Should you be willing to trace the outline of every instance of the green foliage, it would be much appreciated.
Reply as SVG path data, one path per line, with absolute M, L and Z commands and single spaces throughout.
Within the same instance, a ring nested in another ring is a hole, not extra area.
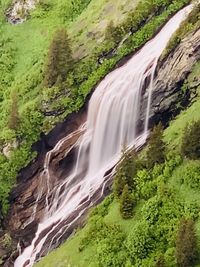
M 200 162 L 198 161 L 189 161 L 183 166 L 185 167 L 181 168 L 178 174 L 180 177 L 181 182 L 186 184 L 187 185 L 191 188 L 198 189 L 200 188 Z
M 122 193 L 125 186 L 126 185 L 127 185 L 129 190 L 132 190 L 135 186 L 134 181 L 133 177 L 134 178 L 137 169 L 135 160 L 136 158 L 135 153 L 131 151 L 123 151 L 123 155 L 121 161 L 118 166 L 117 169 L 114 182 L 114 193 L 116 197 L 120 197 Z
M 109 42 L 113 41 L 115 43 L 119 43 L 122 39 L 122 38 L 125 33 L 122 27 L 120 26 L 114 26 L 114 22 L 112 21 L 110 21 L 110 22 L 107 26 L 105 33 L 105 39 Z
M 71 48 L 69 42 L 70 42 L 67 33 L 64 29 L 59 29 L 61 30 L 57 30 L 50 45 L 48 54 L 47 59 L 44 76 L 44 84 L 48 87 L 52 87 L 52 86 L 57 84 L 59 85 L 66 80 L 67 76 L 67 74 L 72 67 L 73 60 L 72 59 L 72 53 Z
M 133 228 L 128 236 L 126 243 L 127 251 L 128 249 L 129 256 L 131 259 L 132 263 L 136 263 L 136 261 L 146 258 L 148 255 L 153 249 L 155 245 L 155 244 L 152 231 L 146 221 L 140 221 L 139 223 L 135 224 Z
M 176 255 L 178 267 L 185 267 L 194 266 L 194 264 L 197 258 L 197 239 L 194 226 L 194 222 L 188 219 L 181 219 L 180 224 L 176 241 Z
M 67 1 L 59 3 L 57 10 L 57 11 L 59 15 L 63 20 L 63 22 L 72 21 L 79 15 L 83 12 L 84 9 L 88 6 L 91 1 L 92 0 L 69 0 L 71 1 Z
M 172 37 L 169 42 L 162 56 L 162 58 L 163 58 L 167 57 L 170 53 L 172 51 L 176 48 L 183 38 L 192 31 L 196 29 L 200 26 L 200 5 L 198 2 L 191 12 L 184 22 L 183 21 L 181 25 L 179 28 Z
M 190 159 L 199 159 L 200 157 L 200 138 L 199 140 L 200 132 L 200 121 L 196 121 L 186 126 L 183 137 L 181 147 L 181 151 L 182 155 Z
M 163 127 L 161 124 L 157 124 L 159 125 L 155 126 L 151 134 L 150 135 L 150 139 L 148 145 L 148 149 L 146 153 L 146 157 L 147 165 L 148 168 L 152 168 L 155 164 L 163 163 L 165 159 L 165 144 L 163 140 Z
M 130 219 L 133 215 L 134 201 L 132 195 L 130 194 L 128 185 L 126 184 L 124 187 L 120 200 L 120 212 L 122 216 L 122 218 L 126 219 Z
M 13 69 L 16 63 L 14 58 L 15 56 L 16 51 L 13 44 L 11 39 L 9 38 L 5 38 L 3 35 L 0 39 L 0 101 L 4 100 L 3 99 L 3 91 L 4 91 L 6 87 L 10 86 L 13 79 L 12 72 Z M 1 31 L 0 32 L 2 35 Z
M 91 216 L 97 215 L 101 217 L 105 217 L 108 213 L 109 212 L 109 208 L 112 202 L 113 202 L 114 196 L 113 194 L 110 194 L 104 201 L 93 209 L 90 215 Z
M 17 93 L 16 91 L 12 91 L 11 96 L 11 101 L 10 114 L 8 123 L 8 127 L 13 130 L 16 130 L 18 126 L 19 122 L 19 117 L 18 104 L 18 100 Z
M 114 225 L 112 226 L 110 225 L 107 230 L 107 232 L 106 237 L 102 238 L 98 240 L 97 249 L 97 255 L 99 267 L 125 267 L 126 257 L 127 257 L 126 253 L 124 249 L 124 243 L 125 235 L 118 226 Z

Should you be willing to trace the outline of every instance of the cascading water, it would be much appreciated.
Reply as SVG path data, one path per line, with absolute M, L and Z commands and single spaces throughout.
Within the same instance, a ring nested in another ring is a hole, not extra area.
M 123 66 L 119 68 L 107 75 L 94 92 L 90 101 L 87 121 L 75 132 L 59 141 L 52 151 L 47 154 L 43 171 L 40 178 L 41 183 L 38 187 L 38 195 L 33 212 L 32 218 L 26 223 L 28 224 L 33 221 L 37 209 L 37 205 L 42 195 L 46 192 L 46 208 L 44 216 L 39 223 L 37 231 L 31 245 L 26 248 L 16 260 L 14 266 L 17 267 L 31 267 L 42 255 L 47 253 L 52 247 L 75 221 L 79 219 L 84 212 L 102 198 L 105 186 L 110 176 L 110 172 L 120 159 L 122 147 L 125 145 L 129 147 L 138 146 L 145 142 L 147 135 L 151 98 L 151 94 L 153 87 L 153 79 L 158 60 L 167 43 L 172 35 L 177 29 L 181 23 L 192 9 L 192 4 L 178 12 L 163 28 L 154 39 L 150 41 Z M 76 157 L 73 169 L 69 175 L 62 181 L 58 180 L 55 176 L 51 176 L 50 164 L 52 155 L 68 140 L 76 135 L 76 141 L 74 145 L 66 151 L 66 155 L 74 148 L 76 152 Z M 137 126 L 140 114 L 140 104 L 145 81 L 150 76 L 150 84 L 148 90 L 148 100 L 142 134 L 138 137 Z

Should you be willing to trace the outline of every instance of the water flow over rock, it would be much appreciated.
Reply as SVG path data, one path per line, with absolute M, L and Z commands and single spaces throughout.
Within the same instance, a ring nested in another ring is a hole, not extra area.
M 90 207 L 94 205 L 102 198 L 106 184 L 110 181 L 114 167 L 120 159 L 122 146 L 137 147 L 144 143 L 147 137 L 148 125 L 148 121 L 151 104 L 151 92 L 153 88 L 153 79 L 158 60 L 168 41 L 183 20 L 191 10 L 192 6 L 190 5 L 180 11 L 169 21 L 155 38 L 149 42 L 123 66 L 107 75 L 95 90 L 90 101 L 87 120 L 77 131 L 59 141 L 55 147 L 46 156 L 43 172 L 40 177 L 40 184 L 38 187 L 38 193 L 32 216 L 26 224 L 30 224 L 34 219 L 41 196 L 46 192 L 46 209 L 40 222 L 36 233 L 31 245 L 24 249 L 15 262 L 15 267 L 31 267 L 34 263 L 37 260 L 58 244 L 63 235 L 71 225 L 79 219 Z M 70 173 L 65 178 L 61 180 L 51 173 L 51 159 L 64 142 L 68 142 L 72 140 L 66 155 L 74 151 L 74 165 Z M 144 93 L 148 95 L 148 99 L 145 114 L 145 121 L 143 126 L 143 130 L 138 133 L 137 127 L 140 115 L 141 102 L 141 98 Z M 143 92 L 145 85 L 150 78 L 150 82 L 148 88 Z

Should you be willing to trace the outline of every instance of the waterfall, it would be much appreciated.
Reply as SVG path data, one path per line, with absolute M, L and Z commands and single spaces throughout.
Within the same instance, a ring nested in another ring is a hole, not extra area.
M 154 75 L 158 60 L 173 33 L 177 30 L 180 24 L 192 9 L 191 4 L 180 11 L 165 25 L 161 31 L 138 52 L 123 66 L 108 74 L 97 87 L 94 92 L 89 103 L 88 114 L 86 122 L 76 131 L 59 141 L 54 148 L 54 149 L 47 153 L 43 171 L 40 178 L 41 183 L 38 187 L 38 194 L 32 216 L 27 223 L 28 224 L 34 220 L 38 203 L 45 192 L 46 196 L 46 206 L 45 213 L 39 224 L 34 238 L 30 246 L 24 249 L 15 262 L 14 267 L 31 267 L 40 257 L 57 244 L 69 227 L 83 215 L 87 210 L 101 199 L 103 195 L 105 187 L 112 173 L 113 168 L 120 159 L 122 147 L 137 147 L 144 143 L 147 137 L 149 113 L 150 113 L 152 91 L 154 86 L 153 81 Z M 50 165 L 52 156 L 66 142 L 75 137 L 76 142 L 66 151 L 66 156 L 73 148 L 76 152 L 73 169 L 65 179 L 61 180 L 56 179 L 51 173 Z M 141 100 L 145 83 L 147 78 L 151 80 L 145 93 L 148 100 L 145 113 L 145 119 L 142 132 L 138 133 L 137 128 L 140 112 Z

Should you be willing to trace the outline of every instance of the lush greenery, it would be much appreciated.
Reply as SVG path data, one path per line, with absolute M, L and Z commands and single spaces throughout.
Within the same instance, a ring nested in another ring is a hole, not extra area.
M 137 158 L 135 153 L 123 150 L 122 159 L 118 167 L 114 182 L 113 193 L 98 206 L 92 210 L 87 223 L 85 227 L 77 232 L 74 236 L 59 248 L 51 253 L 35 266 L 41 267 L 61 266 L 94 267 L 100 266 L 151 267 L 173 267 L 200 266 L 199 244 L 200 238 L 200 219 L 199 215 L 200 207 L 200 196 L 199 192 L 200 184 L 200 161 L 187 158 L 180 153 L 187 131 L 189 121 L 191 129 L 200 118 L 199 111 L 200 99 L 198 95 L 196 101 L 176 118 L 164 132 L 160 124 L 152 132 L 148 147 Z M 186 86 L 192 91 L 194 84 L 198 84 L 200 70 L 198 62 L 182 88 Z M 156 148 L 156 144 L 160 145 L 155 152 L 156 157 L 151 166 L 146 165 L 146 161 L 149 151 Z M 192 149 L 199 145 L 193 143 Z M 158 162 L 159 156 L 162 160 Z
M 2 13 L 0 23 L 0 52 L 0 109 L 1 115 L 0 124 L 1 128 L 0 139 L 2 150 L 0 154 L 0 179 L 1 183 L 0 190 L 0 202 L 3 212 L 7 212 L 8 204 L 8 195 L 15 182 L 15 178 L 20 169 L 26 165 L 35 155 L 31 151 L 31 145 L 38 139 L 41 132 L 48 132 L 59 121 L 63 120 L 70 112 L 78 110 L 84 102 L 85 98 L 98 81 L 110 71 L 121 58 L 137 49 L 150 39 L 167 19 L 184 5 L 190 2 L 190 0 L 152 0 L 135 2 L 126 0 L 122 5 L 121 1 L 116 1 L 116 5 L 120 12 L 117 11 L 118 17 L 109 16 L 106 9 L 112 1 L 99 0 L 85 1 L 78 0 L 74 1 L 60 1 L 40 0 L 36 9 L 31 12 L 28 21 L 20 25 L 13 26 L 7 23 Z M 114 22 L 113 26 L 118 38 L 110 38 L 106 27 L 109 23 L 109 19 L 104 27 L 99 26 L 99 32 L 95 32 L 97 27 L 92 19 L 97 18 L 100 25 L 102 18 L 102 14 Z M 5 0 L 0 2 L 0 9 L 5 12 L 10 2 Z M 118 43 L 126 36 L 126 40 L 118 47 Z M 115 47 L 115 51 L 107 59 L 107 56 Z M 9 151 L 5 156 L 4 150 Z
M 35 10 L 31 11 L 27 22 L 20 25 L 10 25 L 6 22 L 5 13 L 11 1 L 3 0 L 0 3 L 0 110 L 1 114 L 0 123 L 1 130 L 0 135 L 0 213 L 6 214 L 8 207 L 8 198 L 10 191 L 15 184 L 17 173 L 32 160 L 35 156 L 31 149 L 33 143 L 38 140 L 41 132 L 48 133 L 57 122 L 63 120 L 67 114 L 77 110 L 83 105 L 85 98 L 98 81 L 114 68 L 117 62 L 125 56 L 134 52 L 148 41 L 175 12 L 191 1 L 189 0 L 151 0 L 131 1 L 109 0 L 72 0 L 66 1 L 40 0 Z M 145 160 L 136 157 L 134 153 L 124 153 L 115 178 L 114 189 L 114 194 L 110 196 L 99 206 L 93 210 L 87 226 L 59 250 L 50 255 L 45 261 L 40 263 L 41 266 L 65 266 L 69 263 L 73 266 L 120 266 L 175 266 L 179 263 L 179 259 L 185 248 L 178 246 L 179 225 L 183 217 L 188 218 L 198 226 L 198 216 L 199 206 L 197 201 L 199 196 L 196 191 L 199 187 L 199 158 L 190 157 L 181 150 L 182 137 L 177 130 L 178 123 L 175 128 L 173 124 L 164 134 L 164 142 L 162 137 L 163 131 L 159 125 L 153 132 Z M 185 23 L 181 39 L 190 30 L 198 26 L 198 6 Z M 196 246 L 181 260 L 191 262 L 196 260 Z M 187 158 L 179 157 L 177 151 L 172 155 L 167 150 L 173 143 Z M 196 240 L 195 229 L 191 223 L 192 234 L 182 238 Z M 186 139 L 188 128 L 183 128 L 183 135 Z M 60 257 L 54 257 L 54 253 L 61 253 Z M 195 109 L 198 118 L 198 102 Z M 193 195 L 195 199 L 189 199 L 187 195 Z M 113 13 L 112 8 L 117 9 Z

